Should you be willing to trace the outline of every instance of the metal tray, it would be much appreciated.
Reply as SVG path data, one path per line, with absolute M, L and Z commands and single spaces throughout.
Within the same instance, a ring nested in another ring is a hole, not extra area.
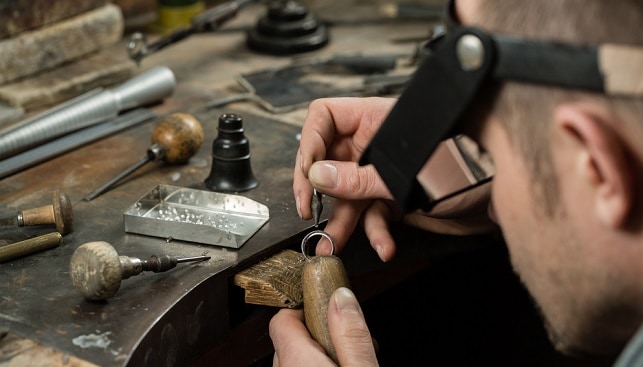
M 268 207 L 243 196 L 213 192 L 166 185 L 158 185 L 124 212 L 124 224 L 126 232 L 187 241 L 226 247 L 239 248 L 270 219 Z

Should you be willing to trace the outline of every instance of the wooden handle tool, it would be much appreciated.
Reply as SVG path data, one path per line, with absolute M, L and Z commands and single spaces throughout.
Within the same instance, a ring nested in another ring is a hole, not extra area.
M 184 257 L 176 257 L 167 255 L 157 256 L 153 255 L 149 260 L 143 260 L 135 257 L 123 256 L 119 255 L 112 245 L 103 241 L 95 241 L 83 244 L 74 251 L 70 261 L 70 277 L 75 288 L 85 299 L 92 301 L 100 301 L 105 300 L 115 295 L 119 288 L 122 280 L 146 271 L 159 272 L 164 272 L 173 268 L 179 263 L 209 260 L 210 256 Z
M 328 324 L 328 309 L 330 298 L 335 290 L 341 287 L 349 287 L 349 279 L 345 269 L 341 261 L 338 257 L 332 255 L 334 248 L 334 244 L 331 237 L 324 231 L 317 230 L 309 233 L 302 241 L 302 253 L 307 257 L 307 262 L 302 271 L 302 285 L 303 291 L 305 323 L 311 335 L 324 349 L 329 356 L 336 362 L 338 362 L 336 353 L 331 340 Z M 308 240 L 314 236 L 321 236 L 327 238 L 331 243 L 332 248 L 331 255 L 322 255 L 309 258 L 306 256 L 305 249 Z
M 52 191 L 52 204 L 30 209 L 24 210 L 16 217 L 12 217 L 0 219 L 0 226 L 16 225 L 20 227 L 27 226 L 51 224 L 55 224 L 57 231 L 63 235 L 70 233 L 73 229 L 73 214 L 71 202 L 66 194 L 60 188 Z
M 162 160 L 169 164 L 182 164 L 187 163 L 192 156 L 197 153 L 203 141 L 204 135 L 202 125 L 192 115 L 185 113 L 175 113 L 168 116 L 155 127 L 152 133 L 151 140 L 152 145 L 147 150 L 146 155 L 137 162 L 101 186 L 84 197 L 83 200 L 90 201 L 105 192 L 118 182 L 147 163 L 153 161 Z

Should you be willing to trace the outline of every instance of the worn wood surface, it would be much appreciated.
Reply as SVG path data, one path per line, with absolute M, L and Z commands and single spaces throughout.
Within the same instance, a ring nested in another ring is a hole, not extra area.
M 56 22 L 61 20 L 99 7 L 108 3 L 110 0 L 66 0 L 62 1 L 40 0 L 4 0 L 0 2 L 0 39 L 17 34 L 23 31 L 33 29 Z
M 245 290 L 245 302 L 251 304 L 270 306 L 277 307 L 296 308 L 301 307 L 303 300 L 303 294 L 301 278 L 302 269 L 305 263 L 305 258 L 301 253 L 291 250 L 285 250 L 255 265 L 236 274 L 234 278 L 234 283 Z
M 0 41 L 0 85 L 5 83 L 52 68 L 115 43 L 123 36 L 123 21 L 121 9 L 111 3 L 102 7 L 33 31 L 28 31 L 11 38 Z
M 19 107 L 28 111 L 34 111 L 58 104 L 98 87 L 109 87 L 121 83 L 133 75 L 136 70 L 136 65 L 127 56 L 122 45 L 118 44 L 93 53 L 73 62 L 61 65 L 51 70 L 42 72 L 36 76 L 24 78 L 17 81 L 8 83 L 0 86 L 0 100 L 9 105 Z
M 142 60 L 141 71 L 159 65 L 168 65 L 176 75 L 178 83 L 175 93 L 161 103 L 150 107 L 159 117 L 155 120 L 85 146 L 0 181 L 0 213 L 11 213 L 49 203 L 53 188 L 62 188 L 71 200 L 74 213 L 74 231 L 65 236 L 60 247 L 1 264 L 0 277 L 10 281 L 0 283 L 0 326 L 74 357 L 104 366 L 128 366 L 187 365 L 210 349 L 219 351 L 210 360 L 203 360 L 203 365 L 246 365 L 266 355 L 267 329 L 237 334 L 236 329 L 257 325 L 244 321 L 254 315 L 252 306 L 244 303 L 240 288 L 232 284 L 234 275 L 287 248 L 297 247 L 313 223 L 298 219 L 292 191 L 292 172 L 298 144 L 297 136 L 306 114 L 305 108 L 279 115 L 272 114 L 251 103 L 242 102 L 215 109 L 206 107 L 210 101 L 240 91 L 233 75 L 290 63 L 292 59 L 254 54 L 245 47 L 245 29 L 256 21 L 256 13 L 250 10 L 231 23 L 226 32 L 197 35 Z M 212 167 L 211 143 L 216 136 L 217 119 L 223 112 L 243 115 L 245 133 L 250 143 L 252 167 L 259 182 L 259 187 L 242 194 L 269 207 L 271 219 L 240 250 L 124 233 L 122 217 L 124 211 L 159 183 L 205 190 L 204 181 Z M 74 250 L 85 243 L 99 240 L 111 243 L 119 254 L 143 258 L 162 253 L 177 256 L 212 256 L 210 261 L 179 267 L 167 272 L 130 278 L 114 297 L 104 302 L 87 302 L 74 290 L 69 277 L 69 262 Z M 396 262 L 382 264 L 366 242 L 349 246 L 343 253 L 350 274 L 358 279 L 353 285 L 359 297 L 368 297 L 395 283 L 402 277 L 434 260 L 467 249 L 451 246 L 454 239 L 437 238 L 432 246 L 413 246 L 422 239 L 407 240 L 405 250 L 399 248 Z M 161 118 L 175 112 L 192 113 L 204 126 L 204 144 L 190 161 L 183 165 L 148 164 L 107 192 L 90 202 L 81 201 L 83 197 L 144 155 L 153 129 Z M 415 45 L 390 42 L 393 35 L 404 37 L 423 33 L 426 25 L 422 22 L 333 28 L 331 45 L 310 55 L 320 56 L 351 52 L 413 52 Z M 0 246 L 33 237 L 50 229 L 30 227 L 0 231 Z M 216 349 L 228 342 L 230 336 L 255 335 L 258 347 L 241 337 L 233 338 L 237 346 Z M 383 268 L 377 283 L 361 277 Z M 77 341 L 97 337 L 105 343 L 103 347 Z M 332 207 L 328 197 L 324 208 Z
M 95 367 L 99 366 L 89 362 L 70 355 L 66 353 L 44 345 L 32 339 L 23 337 L 12 332 L 0 333 L 0 366 L 7 367 Z

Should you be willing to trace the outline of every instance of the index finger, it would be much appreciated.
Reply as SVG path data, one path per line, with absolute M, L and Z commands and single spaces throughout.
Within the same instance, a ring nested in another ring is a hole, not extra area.
M 319 99 L 312 102 L 309 107 L 307 116 L 302 129 L 300 144 L 297 154 L 293 177 L 293 191 L 296 199 L 299 216 L 304 219 L 311 218 L 310 203 L 312 192 L 312 187 L 308 181 L 308 172 L 313 162 L 328 159 L 334 159 L 344 161 L 356 161 L 367 143 L 384 119 L 395 102 L 394 98 L 346 98 L 335 98 Z M 339 136 L 350 137 L 352 139 L 340 139 Z M 337 145 L 344 145 L 338 149 Z
M 392 98 L 367 98 L 345 97 L 343 98 L 330 98 L 314 100 L 309 106 L 308 113 L 302 129 L 300 145 L 300 167 L 304 176 L 307 177 L 307 172 L 311 164 L 316 161 L 329 159 L 340 160 L 347 160 L 350 156 L 339 157 L 329 156 L 329 152 L 334 151 L 333 144 L 347 144 L 355 151 L 361 152 L 379 127 L 395 102 Z M 340 141 L 335 136 L 352 136 L 351 142 Z M 355 153 L 337 149 L 348 154 Z

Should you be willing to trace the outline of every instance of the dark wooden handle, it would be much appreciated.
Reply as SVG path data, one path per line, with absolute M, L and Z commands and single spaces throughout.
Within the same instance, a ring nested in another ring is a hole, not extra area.
M 324 349 L 329 356 L 337 363 L 337 356 L 331 341 L 328 325 L 328 308 L 330 297 L 335 290 L 341 287 L 349 287 L 349 280 L 344 267 L 340 259 L 334 256 L 326 255 L 312 257 L 305 265 L 302 274 L 305 321 L 308 329 L 312 336 Z
M 174 113 L 166 118 L 157 125 L 152 133 L 151 144 L 159 144 L 163 147 L 165 156 L 164 159 L 168 164 L 180 164 L 185 163 L 199 150 L 204 138 L 203 128 L 199 121 L 195 119 L 192 115 L 184 113 Z

